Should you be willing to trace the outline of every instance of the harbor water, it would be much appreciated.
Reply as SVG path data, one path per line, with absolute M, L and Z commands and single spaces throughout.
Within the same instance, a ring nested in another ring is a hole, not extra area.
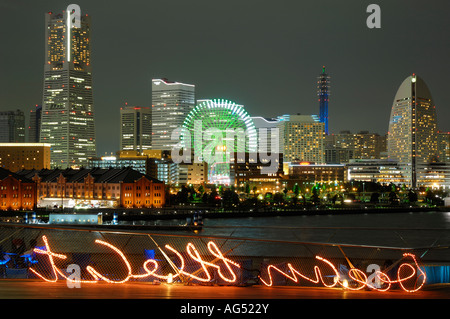
M 333 215 L 313 215 L 258 217 L 226 218 L 203 218 L 203 229 L 195 235 L 206 237 L 216 237 L 263 242 L 274 242 L 273 246 L 260 244 L 265 247 L 257 250 L 272 255 L 283 252 L 283 243 L 308 245 L 337 246 L 335 245 L 366 247 L 372 249 L 394 249 L 401 250 L 418 249 L 421 254 L 427 252 L 426 257 L 450 263 L 450 210 L 446 212 L 439 211 L 406 213 L 357 213 Z M 186 221 L 179 219 L 174 220 L 138 221 L 134 224 L 161 225 L 173 225 L 180 224 Z M 269 247 L 275 251 L 270 253 Z

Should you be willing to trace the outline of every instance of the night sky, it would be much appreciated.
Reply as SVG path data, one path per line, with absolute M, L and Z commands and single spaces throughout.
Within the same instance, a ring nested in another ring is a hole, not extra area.
M 331 132 L 367 130 L 381 134 L 387 133 L 391 106 L 397 89 L 405 78 L 413 73 L 423 78 L 429 86 L 437 109 L 439 130 L 450 131 L 450 104 L 446 98 L 450 89 L 450 22 L 450 2 L 446 0 L 371 1 L 349 0 L 304 1 L 296 0 L 277 1 L 255 0 L 174 0 L 118 1 L 78 0 L 73 2 L 80 5 L 82 12 L 92 16 L 92 58 L 98 156 L 117 151 L 119 147 L 119 108 L 124 105 L 151 106 L 151 79 L 160 77 L 196 85 L 196 99 L 222 98 L 244 105 L 250 115 L 270 117 L 285 114 L 318 114 L 319 110 L 316 93 L 316 80 L 324 64 L 331 77 L 331 93 L 329 109 Z M 44 60 L 44 14 L 49 11 L 62 11 L 72 2 L 32 0 L 0 0 L 0 110 L 23 109 L 27 114 L 37 104 L 41 104 Z M 366 8 L 371 2 L 381 6 L 381 29 L 368 29 Z

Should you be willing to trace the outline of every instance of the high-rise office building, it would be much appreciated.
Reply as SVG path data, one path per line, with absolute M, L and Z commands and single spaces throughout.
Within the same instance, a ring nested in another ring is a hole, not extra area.
M 438 132 L 438 157 L 440 162 L 450 162 L 450 132 Z
M 280 122 L 279 126 L 280 130 L 280 135 L 282 139 L 283 155 L 283 162 L 289 162 L 306 161 L 320 164 L 325 162 L 324 139 L 324 123 L 320 122 L 316 115 L 291 115 L 288 117 L 284 116 L 285 120 Z
M 195 85 L 187 84 L 176 82 L 172 82 L 166 79 L 152 79 L 152 149 L 161 150 L 170 150 L 180 141 L 171 139 L 172 132 L 176 129 L 181 128 L 185 119 L 188 114 L 195 106 Z
M 281 138 L 283 136 L 280 134 L 279 127 L 280 123 L 285 120 L 282 115 L 276 118 L 267 118 L 256 116 L 258 117 L 251 117 L 254 123 L 258 138 L 258 152 L 279 153 L 283 153 Z M 279 144 L 277 145 L 272 143 L 274 142 Z
M 400 86 L 395 96 L 390 117 L 388 137 L 388 158 L 397 162 L 403 168 L 403 173 L 410 187 L 417 188 L 417 176 L 418 166 L 436 160 L 437 156 L 437 123 L 435 106 L 429 89 L 423 80 L 414 74 L 406 78 Z
M 127 106 L 120 109 L 120 122 L 121 120 L 120 132 L 121 136 L 120 141 L 120 150 L 132 150 L 141 151 L 151 149 L 152 134 L 152 111 L 150 107 L 137 107 Z
M 380 135 L 376 133 L 371 133 L 367 131 L 361 131 L 357 133 L 352 133 L 349 131 L 342 131 L 334 136 L 335 141 L 334 144 L 334 148 L 338 149 L 351 150 L 353 151 L 352 159 L 379 159 L 381 154 L 381 153 L 385 151 L 385 137 Z
M 354 150 L 352 149 L 348 149 L 336 147 L 325 146 L 325 163 L 328 164 L 341 164 L 349 162 L 350 160 L 354 158 Z
M 20 110 L 14 111 L 6 111 L 0 112 L 0 143 L 21 143 L 25 142 L 25 117 L 24 112 Z
M 317 87 L 318 91 L 317 92 L 319 99 L 319 118 L 320 122 L 324 123 L 324 130 L 326 135 L 330 134 L 329 133 L 329 127 L 328 123 L 329 121 L 328 106 L 330 91 L 330 79 L 329 75 L 325 72 L 325 66 L 323 66 L 322 73 L 318 76 Z
M 52 167 L 58 167 L 65 168 L 86 165 L 89 157 L 96 157 L 96 144 L 94 122 L 94 111 L 92 85 L 91 47 L 91 18 L 87 15 L 79 15 L 79 25 L 72 23 L 72 17 L 71 12 L 65 11 L 61 13 L 47 13 L 45 17 L 45 62 L 40 142 L 52 144 L 51 155 Z
M 30 111 L 30 117 L 28 131 L 28 142 L 33 143 L 38 143 L 40 139 L 41 118 L 42 112 L 42 106 L 40 105 L 36 105 L 35 109 Z

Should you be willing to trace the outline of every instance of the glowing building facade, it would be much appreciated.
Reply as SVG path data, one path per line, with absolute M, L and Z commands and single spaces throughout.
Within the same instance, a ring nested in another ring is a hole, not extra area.
M 419 186 L 435 189 L 450 190 L 450 163 L 440 162 L 433 162 L 435 163 L 430 163 L 420 166 L 417 173 L 418 183 Z
M 165 203 L 165 187 L 164 183 L 149 176 L 127 167 L 123 168 L 62 169 L 22 170 L 16 174 L 21 178 L 34 181 L 37 193 L 37 207 L 49 207 L 60 206 L 68 208 L 76 207 L 93 208 L 103 207 L 114 208 L 118 207 L 127 208 L 141 208 L 162 207 Z M 0 180 L 1 178 L 1 168 L 0 170 Z
M 381 154 L 381 153 L 385 151 L 386 137 L 380 135 L 376 133 L 371 133 L 367 131 L 361 131 L 357 133 L 352 133 L 348 131 L 342 131 L 334 136 L 334 145 L 336 149 L 343 149 L 352 150 L 353 154 L 352 158 L 357 159 L 379 159 Z
M 345 162 L 346 178 L 348 181 L 369 182 L 385 184 L 406 184 L 407 182 L 400 167 L 395 161 L 376 159 L 353 159 L 346 163 Z
M 152 79 L 152 149 L 163 150 L 172 150 L 177 141 L 171 139 L 172 132 L 177 128 L 181 128 L 184 121 L 189 112 L 195 107 L 195 85 L 187 84 L 176 82 L 172 82 L 166 79 Z
M 24 169 L 50 169 L 50 151 L 51 145 L 40 143 L 0 143 L 0 167 L 15 172 Z
M 151 108 L 147 107 L 135 107 L 127 106 L 120 109 L 120 118 L 121 122 L 120 131 L 120 149 L 125 151 L 130 150 L 142 151 L 151 149 L 152 125 L 151 119 L 152 115 Z
M 0 168 L 0 210 L 4 211 L 9 210 L 30 210 L 35 209 L 37 200 L 36 193 L 36 184 L 31 180 L 1 167 Z
M 320 121 L 316 115 L 291 115 L 281 122 L 280 123 L 280 135 L 282 139 L 283 159 L 284 162 L 303 162 L 301 161 L 313 162 L 319 164 L 325 163 L 324 133 L 325 124 Z
M 87 164 L 88 158 L 96 155 L 96 146 L 94 122 L 94 107 L 92 85 L 91 47 L 91 18 L 87 15 L 80 16 L 79 25 L 73 25 L 70 11 L 55 14 L 50 12 L 45 17 L 45 58 L 43 96 L 41 123 L 40 142 L 52 144 L 51 161 L 52 167 L 78 167 Z
M 435 106 L 430 92 L 425 82 L 419 77 L 414 74 L 406 78 L 400 86 L 395 96 L 390 117 L 388 137 L 388 158 L 397 162 L 402 169 L 403 173 L 408 185 L 413 188 L 417 188 L 418 184 L 417 172 L 420 166 L 436 160 L 437 156 L 437 123 Z
M 232 153 L 230 156 L 230 166 L 231 184 L 242 189 L 247 185 L 252 189 L 256 186 L 256 189 L 262 192 L 278 192 L 282 191 L 281 182 L 283 178 L 283 157 L 281 153 L 279 153 L 275 156 L 271 158 L 270 162 L 256 154 L 246 153 Z M 271 172 L 266 172 L 261 168 L 272 166 Z
M 438 132 L 438 151 L 439 161 L 442 162 L 449 162 L 450 164 L 450 132 Z

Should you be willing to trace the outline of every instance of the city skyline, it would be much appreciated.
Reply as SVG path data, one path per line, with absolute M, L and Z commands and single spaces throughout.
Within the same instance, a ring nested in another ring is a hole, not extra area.
M 82 13 L 93 17 L 93 58 L 96 114 L 96 130 L 99 155 L 119 150 L 119 129 L 107 133 L 110 123 L 120 123 L 120 108 L 126 101 L 130 105 L 151 106 L 151 79 L 163 77 L 176 81 L 196 85 L 196 99 L 225 98 L 243 105 L 251 116 L 273 117 L 284 114 L 319 114 L 316 90 L 316 77 L 324 65 L 333 79 L 329 113 L 331 134 L 347 129 L 355 132 L 366 130 L 382 134 L 387 132 L 392 99 L 401 80 L 415 72 L 428 83 L 436 105 L 439 130 L 449 131 L 450 112 L 445 96 L 449 66 L 444 63 L 450 49 L 449 44 L 438 39 L 448 31 L 445 15 L 447 3 L 429 5 L 413 1 L 407 7 L 378 0 L 382 14 L 382 28 L 378 30 L 368 29 L 365 24 L 367 3 L 336 3 L 328 1 L 299 4 L 289 1 L 273 12 L 271 4 L 258 2 L 256 10 L 252 1 L 241 4 L 231 2 L 213 7 L 206 2 L 199 1 L 193 7 L 182 3 L 171 7 L 161 3 L 131 3 L 125 5 L 113 2 L 109 7 L 78 0 Z M 37 4 L 27 1 L 19 3 L 4 1 L 0 3 L 2 23 L 9 23 L 18 11 L 23 17 L 23 23 L 1 37 L 8 50 L 2 50 L 1 79 L 0 110 L 22 109 L 26 115 L 40 101 L 42 93 L 43 25 L 45 12 L 63 10 L 69 4 L 52 1 Z M 417 43 L 427 43 L 408 51 L 409 42 L 414 38 Z M 136 18 L 146 9 L 148 20 Z M 20 45 L 12 45 L 18 37 L 24 39 Z M 160 23 L 170 16 L 171 23 Z M 19 68 L 12 61 L 21 61 Z M 122 13 L 125 23 L 119 23 Z M 32 55 L 24 48 L 33 51 Z

